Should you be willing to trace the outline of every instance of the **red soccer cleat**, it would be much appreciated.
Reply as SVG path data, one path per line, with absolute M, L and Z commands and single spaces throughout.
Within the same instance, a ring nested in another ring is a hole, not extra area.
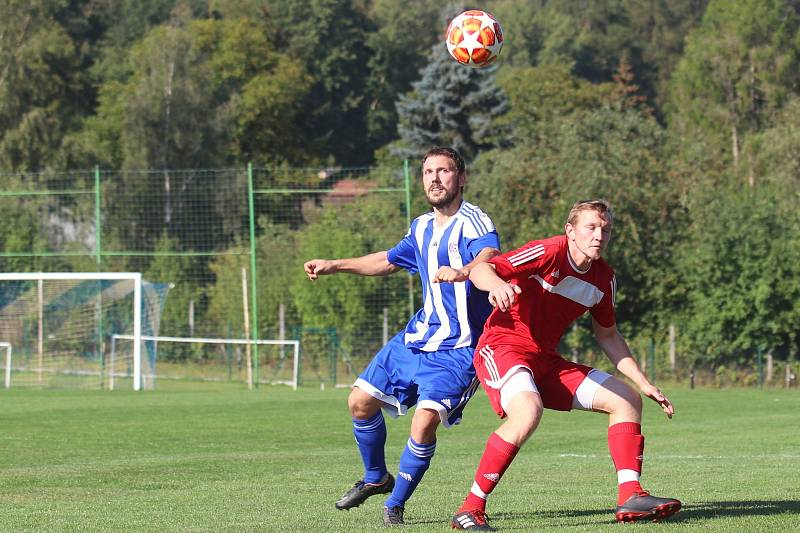
M 652 496 L 646 492 L 635 493 L 616 509 L 616 520 L 620 522 L 630 522 L 646 520 L 657 521 L 671 516 L 679 511 L 681 507 L 681 501 L 671 498 L 663 498 Z
M 474 509 L 472 510 L 462 511 L 456 514 L 451 521 L 451 528 L 456 529 L 475 531 L 496 531 L 496 529 L 491 527 L 488 522 L 488 518 L 482 510 L 478 509 Z

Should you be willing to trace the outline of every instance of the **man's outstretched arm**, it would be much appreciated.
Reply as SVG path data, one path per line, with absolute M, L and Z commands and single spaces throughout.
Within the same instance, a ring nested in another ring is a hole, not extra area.
M 382 251 L 355 258 L 333 259 L 313 259 L 304 263 L 304 270 L 310 280 L 315 280 L 321 275 L 329 275 L 342 272 L 369 276 L 389 275 L 401 269 L 388 261 L 387 251 Z
M 657 402 L 668 417 L 672 418 L 674 411 L 674 407 L 666 396 L 656 387 L 650 383 L 634 358 L 626 341 L 615 325 L 607 328 L 600 325 L 594 318 L 592 321 L 595 338 L 607 356 L 618 370 L 636 384 L 640 391 L 646 396 Z

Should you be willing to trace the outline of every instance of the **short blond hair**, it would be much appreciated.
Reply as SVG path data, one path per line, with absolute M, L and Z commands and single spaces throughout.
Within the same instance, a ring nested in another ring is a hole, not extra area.
M 574 226 L 581 212 L 589 210 L 595 211 L 602 215 L 611 224 L 613 224 L 613 213 L 609 203 L 602 199 L 596 199 L 592 200 L 583 200 L 575 203 L 571 209 L 568 216 L 567 223 Z

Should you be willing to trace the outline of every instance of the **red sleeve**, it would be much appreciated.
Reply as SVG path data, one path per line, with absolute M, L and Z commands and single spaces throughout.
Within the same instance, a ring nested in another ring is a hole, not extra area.
M 602 326 L 607 328 L 612 326 L 616 323 L 615 310 L 616 278 L 612 273 L 608 286 L 601 301 L 590 309 L 590 313 L 595 320 Z
M 536 273 L 540 273 L 544 266 L 549 255 L 548 250 L 541 241 L 531 241 L 517 249 L 510 251 L 495 257 L 490 260 L 499 276 L 506 281 L 510 281 L 514 280 L 518 281 L 523 280 Z

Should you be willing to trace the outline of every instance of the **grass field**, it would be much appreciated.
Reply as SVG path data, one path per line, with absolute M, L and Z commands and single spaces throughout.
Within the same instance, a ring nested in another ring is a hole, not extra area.
M 359 508 L 345 512 L 335 510 L 332 503 L 362 474 L 346 408 L 347 390 L 290 389 L 275 386 L 248 393 L 240 385 L 164 384 L 156 392 L 0 390 L 0 531 L 354 531 L 379 529 L 383 497 L 374 497 Z M 645 407 L 646 451 L 644 485 L 656 494 L 683 499 L 684 511 L 664 523 L 619 525 L 613 521 L 615 475 L 606 450 L 605 417 L 599 414 L 546 412 L 539 430 L 523 449 L 490 500 L 489 511 L 495 527 L 504 531 L 647 531 L 800 531 L 800 390 L 691 390 L 666 388 L 678 411 L 670 422 L 652 404 Z M 485 441 L 498 422 L 481 393 L 467 409 L 463 425 L 441 433 L 431 469 L 406 508 L 407 531 L 447 531 L 450 517 L 465 495 Z M 409 417 L 389 421 L 388 462 L 393 472 L 407 436 Z

